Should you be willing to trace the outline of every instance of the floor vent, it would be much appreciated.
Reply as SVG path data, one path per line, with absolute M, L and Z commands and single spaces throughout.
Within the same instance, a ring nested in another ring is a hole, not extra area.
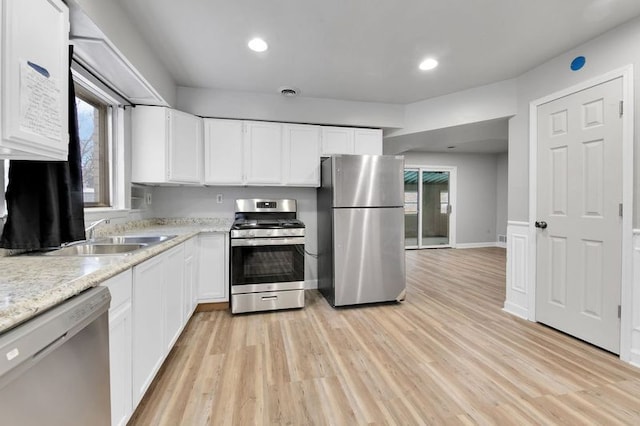
M 502 243 L 506 243 L 507 242 L 507 238 L 506 235 L 498 235 L 498 242 Z

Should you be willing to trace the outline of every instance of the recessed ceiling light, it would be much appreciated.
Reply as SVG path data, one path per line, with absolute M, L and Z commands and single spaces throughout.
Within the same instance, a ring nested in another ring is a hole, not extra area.
M 431 70 L 437 67 L 439 62 L 435 59 L 431 58 L 428 58 L 424 60 L 419 64 L 419 68 L 424 71 Z
M 248 47 L 252 50 L 256 52 L 262 52 L 267 50 L 268 49 L 268 45 L 263 39 L 259 38 L 254 38 L 248 42 Z

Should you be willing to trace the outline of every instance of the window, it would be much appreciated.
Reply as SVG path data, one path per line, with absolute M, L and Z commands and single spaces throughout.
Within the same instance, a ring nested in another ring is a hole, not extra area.
M 110 207 L 109 148 L 108 122 L 110 106 L 79 84 L 75 84 L 77 113 L 82 165 L 84 202 L 85 207 Z

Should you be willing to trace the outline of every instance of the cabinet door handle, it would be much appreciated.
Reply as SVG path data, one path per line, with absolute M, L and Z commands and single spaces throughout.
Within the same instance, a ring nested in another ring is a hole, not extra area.
M 264 301 L 275 300 L 277 300 L 277 296 L 263 296 L 261 299 Z

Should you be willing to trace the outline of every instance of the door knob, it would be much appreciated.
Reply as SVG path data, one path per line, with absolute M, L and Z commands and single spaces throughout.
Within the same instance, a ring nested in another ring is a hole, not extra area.
M 535 227 L 542 229 L 548 228 L 547 227 L 547 223 L 544 221 L 536 221 L 535 223 Z

